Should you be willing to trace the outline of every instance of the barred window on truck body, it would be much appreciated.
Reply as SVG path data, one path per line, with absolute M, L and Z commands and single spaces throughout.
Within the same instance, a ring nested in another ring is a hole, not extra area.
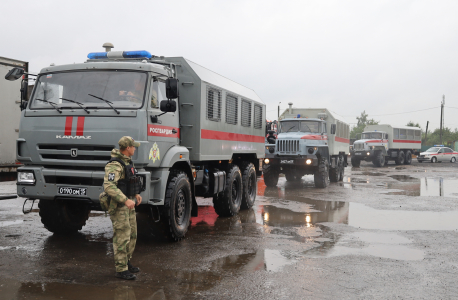
M 230 94 L 226 94 L 226 123 L 230 124 L 237 125 L 238 119 L 238 97 Z
M 207 119 L 213 121 L 217 121 L 218 123 L 221 119 L 221 98 L 222 91 L 211 87 L 207 87 Z
M 262 106 L 255 104 L 254 107 L 254 128 L 258 129 L 262 128 Z
M 241 125 L 245 127 L 250 127 L 251 125 L 251 106 L 252 106 L 250 101 L 243 99 L 242 98 L 241 109 L 241 115 L 242 113 L 241 120 Z

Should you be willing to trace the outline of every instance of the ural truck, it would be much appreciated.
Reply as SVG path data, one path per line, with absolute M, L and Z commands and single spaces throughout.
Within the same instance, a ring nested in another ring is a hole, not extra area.
M 0 120 L 2 120 L 0 151 L 0 180 L 15 180 L 17 168 L 19 166 L 16 162 L 16 147 L 15 143 L 19 133 L 19 122 L 21 111 L 19 106 L 21 103 L 20 91 L 26 95 L 27 93 L 27 77 L 22 80 L 14 81 L 14 82 L 2 80 L 0 82 L 0 101 L 2 108 L 0 111 Z M 19 67 L 28 72 L 28 62 L 2 57 L 0 57 L 0 74 L 3 76 L 15 67 Z
M 382 124 L 378 125 L 369 125 L 365 127 L 364 131 L 361 135 L 361 139 L 356 140 L 353 145 L 351 152 L 351 163 L 353 167 L 359 167 L 362 160 L 372 162 L 377 168 L 388 164 L 388 161 L 393 161 L 398 165 L 405 164 L 410 165 L 412 161 L 412 154 L 418 154 L 421 148 L 421 128 L 415 127 L 393 127 L 387 124 Z
M 118 147 L 117 142 L 121 136 L 130 136 L 140 143 L 133 160 L 142 184 L 140 209 L 148 212 L 155 222 L 162 224 L 168 237 L 175 241 L 182 239 L 188 230 L 191 216 L 197 216 L 198 209 L 196 197 L 212 197 L 216 213 L 221 216 L 231 216 L 253 206 L 257 192 L 257 176 L 261 176 L 260 161 L 264 156 L 265 105 L 254 91 L 215 73 L 183 57 L 160 57 L 151 55 L 149 51 L 111 51 L 113 44 L 105 43 L 105 52 L 90 52 L 85 63 L 45 67 L 38 75 L 31 98 L 22 112 L 17 143 L 17 159 L 25 165 L 18 170 L 17 194 L 21 197 L 39 200 L 41 221 L 49 231 L 57 233 L 77 232 L 84 226 L 91 210 L 100 210 L 99 195 L 103 190 L 104 168 L 110 158 L 111 149 Z M 12 80 L 21 76 L 24 70 L 16 69 L 5 77 Z
M 316 109 L 310 108 L 304 109 L 292 108 L 290 102 L 290 108 L 282 115 L 279 123 L 275 145 L 265 144 L 271 154 L 264 159 L 263 170 L 264 181 L 267 186 L 277 186 L 279 174 L 284 174 L 287 181 L 299 181 L 305 174 L 313 174 L 315 186 L 319 188 L 326 188 L 330 182 L 343 181 L 344 169 L 347 165 L 347 157 L 349 146 L 349 125 L 334 113 L 326 109 Z

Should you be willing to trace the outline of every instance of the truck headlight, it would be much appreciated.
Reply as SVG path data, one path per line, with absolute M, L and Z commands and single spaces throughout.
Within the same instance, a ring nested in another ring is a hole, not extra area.
M 265 164 L 269 164 L 270 161 L 267 157 L 264 161 Z
M 367 152 L 367 155 L 370 155 L 370 152 Z
M 19 171 L 18 174 L 18 183 L 29 184 L 35 184 L 35 180 L 34 173 L 31 171 Z
M 309 165 L 313 162 L 312 161 L 311 159 L 307 159 L 306 162 L 307 165 Z

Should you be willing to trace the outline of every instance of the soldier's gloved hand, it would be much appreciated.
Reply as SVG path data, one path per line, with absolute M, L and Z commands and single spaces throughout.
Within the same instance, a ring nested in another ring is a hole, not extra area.
M 141 195 L 137 194 L 135 196 L 137 201 L 136 205 L 137 207 L 140 203 L 141 204 L 142 199 Z
M 129 199 L 125 202 L 125 205 L 130 209 L 134 209 L 135 205 L 135 202 Z

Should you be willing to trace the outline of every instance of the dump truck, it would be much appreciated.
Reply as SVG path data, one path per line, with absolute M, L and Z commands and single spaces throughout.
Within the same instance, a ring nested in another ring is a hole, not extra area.
M 359 167 L 362 160 L 373 163 L 377 167 L 381 167 L 385 165 L 390 161 L 394 161 L 398 165 L 405 164 L 410 165 L 412 161 L 412 154 L 418 155 L 421 148 L 421 128 L 417 127 L 396 127 L 386 124 L 370 125 L 366 126 L 360 138 L 354 142 L 351 152 L 351 163 L 353 167 Z
M 0 80 L 0 101 L 2 104 L 2 108 L 0 111 L 0 119 L 2 120 L 2 124 L 0 148 L 0 180 L 14 180 L 16 176 L 17 167 L 21 165 L 16 162 L 16 140 L 19 134 L 19 126 L 21 111 L 20 107 L 21 101 L 20 93 L 27 93 L 27 78 L 23 78 L 22 80 L 11 82 L 13 81 Z M 3 77 L 11 70 L 16 67 L 19 67 L 28 72 L 28 62 L 4 57 L 0 57 L 0 73 Z
M 22 112 L 17 143 L 17 159 L 25 165 L 18 170 L 17 192 L 19 196 L 39 201 L 41 221 L 50 232 L 76 232 L 84 226 L 91 210 L 101 210 L 99 196 L 103 190 L 104 168 L 110 158 L 111 151 L 122 136 L 132 136 L 140 145 L 132 158 L 142 185 L 140 210 L 147 212 L 154 221 L 162 224 L 168 237 L 176 242 L 185 236 L 192 216 L 198 213 L 196 197 L 211 197 L 218 216 L 233 216 L 240 210 L 252 207 L 256 199 L 257 177 L 263 173 L 260 169 L 264 155 L 265 105 L 253 90 L 224 77 L 185 58 L 156 56 L 147 51 L 111 51 L 113 44 L 105 43 L 105 52 L 91 52 L 84 63 L 45 67 L 39 73 L 30 99 Z M 24 71 L 18 68 L 5 77 L 10 80 L 18 79 Z
M 287 181 L 299 181 L 305 174 L 313 174 L 315 186 L 319 188 L 326 188 L 330 182 L 343 181 L 344 169 L 347 165 L 347 159 L 349 148 L 349 124 L 345 123 L 341 117 L 325 108 L 293 108 L 290 102 L 290 108 L 284 112 L 280 118 L 275 145 L 269 144 L 265 145 L 271 155 L 264 158 L 263 169 L 264 182 L 268 186 L 277 186 L 279 174 L 284 174 Z

